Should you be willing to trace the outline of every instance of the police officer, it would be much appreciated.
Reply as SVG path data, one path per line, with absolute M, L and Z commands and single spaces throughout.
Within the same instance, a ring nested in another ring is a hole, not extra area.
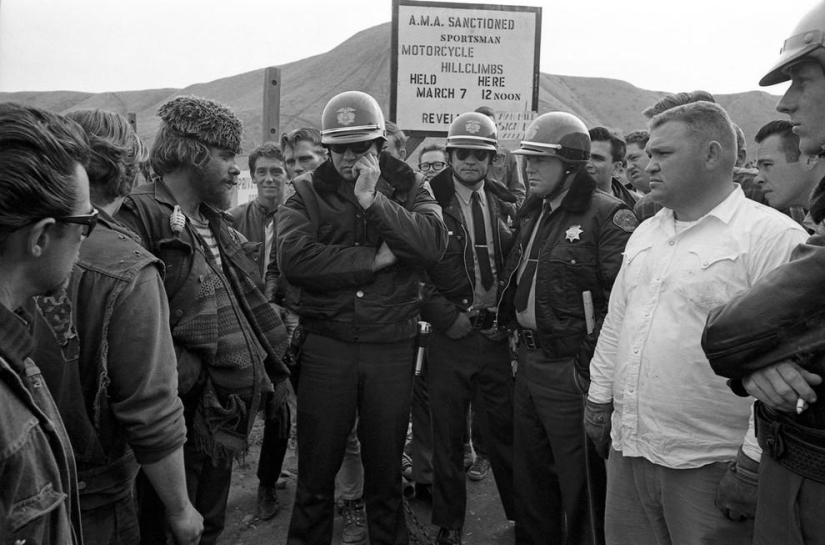
M 590 137 L 583 122 L 569 113 L 553 112 L 540 115 L 529 127 L 519 150 L 514 153 L 525 157 L 530 196 L 519 213 L 519 234 L 503 275 L 506 283 L 499 311 L 499 321 L 517 327 L 520 341 L 515 389 L 514 475 L 516 518 L 516 542 L 521 544 L 570 543 L 584 544 L 603 543 L 605 467 L 585 438 L 583 424 L 584 399 L 588 386 L 590 361 L 601 324 L 606 313 L 610 289 L 620 268 L 624 246 L 638 222 L 626 204 L 596 188 L 596 182 L 585 170 L 590 154 Z
M 450 166 L 434 177 L 430 183 L 450 234 L 446 253 L 439 263 L 427 272 L 430 279 L 423 317 L 434 326 L 428 353 L 428 386 L 433 435 L 433 461 L 434 477 L 432 522 L 440 527 L 437 544 L 460 544 L 466 506 L 463 439 L 470 401 L 478 391 L 482 404 L 473 408 L 480 422 L 507 519 L 513 519 L 512 450 L 512 378 L 507 340 L 496 328 L 496 300 L 505 259 L 513 240 L 506 211 L 516 203 L 516 198 L 505 187 L 487 178 L 497 151 L 496 126 L 490 118 L 480 113 L 472 112 L 459 115 L 450 126 L 446 147 Z
M 404 544 L 408 542 L 401 492 L 401 456 L 408 423 L 413 372 L 414 341 L 419 311 L 419 267 L 433 266 L 444 252 L 447 236 L 438 205 L 406 164 L 385 153 L 378 154 L 386 141 L 384 118 L 376 101 L 364 92 L 348 91 L 331 98 L 322 115 L 322 142 L 330 152 L 329 158 L 313 171 L 294 179 L 295 192 L 278 212 L 278 263 L 288 283 L 285 304 L 298 314 L 305 330 L 298 395 L 298 484 L 287 543 L 316 545 L 332 542 L 334 481 L 357 414 L 365 473 L 365 496 L 370 542 Z
M 825 423 L 825 404 L 819 402 L 825 394 L 822 378 L 825 373 L 825 327 L 821 319 L 825 298 L 822 286 L 825 275 L 825 239 L 820 235 L 811 238 L 795 250 L 792 261 L 776 269 L 742 295 L 711 313 L 702 344 L 713 368 L 718 374 L 732 379 L 731 384 L 735 392 L 756 397 L 757 438 L 763 451 L 760 467 L 754 538 L 754 544 L 791 543 L 821 543 L 825 534 Z M 800 142 L 800 152 L 822 158 L 825 142 L 825 3 L 820 3 L 801 20 L 782 48 L 779 61 L 759 83 L 766 86 L 790 80 L 791 85 L 777 105 L 777 110 L 788 115 Z M 811 212 L 814 220 L 820 222 L 825 214 L 821 205 L 813 205 Z

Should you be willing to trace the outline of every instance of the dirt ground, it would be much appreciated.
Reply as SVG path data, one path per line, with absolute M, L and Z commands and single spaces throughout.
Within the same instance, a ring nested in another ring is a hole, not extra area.
M 235 466 L 227 511 L 226 527 L 218 545 L 285 545 L 288 526 L 295 494 L 297 463 L 294 451 L 289 450 L 283 467 L 294 475 L 288 481 L 286 489 L 277 491 L 282 510 L 270 521 L 262 521 L 255 514 L 256 495 L 258 483 L 256 473 L 262 430 L 260 420 L 253 430 L 250 451 L 245 463 Z M 464 533 L 464 545 L 501 545 L 514 543 L 514 526 L 505 519 L 492 474 L 478 483 L 467 479 L 468 502 Z M 408 513 L 408 526 L 410 530 L 410 543 L 420 543 L 425 544 L 433 542 L 438 529 L 430 523 L 431 507 L 428 503 L 413 499 L 408 504 L 418 521 L 429 535 L 429 540 L 419 537 L 419 531 Z M 336 514 L 333 545 L 339 545 L 343 522 L 340 516 Z

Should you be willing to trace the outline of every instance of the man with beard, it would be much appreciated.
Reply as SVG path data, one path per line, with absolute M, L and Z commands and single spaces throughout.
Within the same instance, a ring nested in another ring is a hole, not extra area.
M 0 105 L 0 218 L 0 542 L 69 545 L 81 542 L 77 478 L 71 444 L 54 402 L 37 367 L 30 357 L 35 344 L 28 328 L 32 317 L 21 309 L 32 296 L 55 293 L 65 287 L 83 240 L 90 235 L 97 221 L 97 213 L 90 203 L 88 178 L 85 167 L 89 159 L 89 143 L 83 131 L 76 123 L 51 113 L 9 103 Z
M 258 265 L 248 258 L 241 247 L 242 239 L 221 213 L 229 207 L 239 171 L 234 159 L 241 150 L 242 123 L 228 108 L 214 101 L 192 96 L 179 96 L 162 105 L 158 112 L 162 122 L 150 153 L 151 166 L 160 179 L 135 189 L 126 199 L 118 217 L 140 235 L 144 245 L 166 264 L 164 285 L 170 308 L 170 325 L 177 355 L 179 394 L 183 402 L 188 435 L 184 453 L 188 493 L 193 504 L 205 519 L 201 544 L 214 544 L 223 529 L 233 461 L 246 452 L 246 441 L 265 393 L 274 388 L 272 403 L 277 406 L 286 401 L 288 371 L 280 359 L 286 347 L 286 330 L 277 312 L 264 298 Z
M 406 544 L 408 539 L 401 495 L 401 457 L 409 416 L 414 346 L 419 308 L 420 268 L 433 265 L 443 255 L 447 234 L 438 207 L 410 167 L 389 154 L 380 152 L 386 140 L 383 114 L 374 98 L 364 93 L 351 90 L 332 97 L 322 113 L 322 140 L 331 157 L 313 171 L 294 180 L 295 193 L 278 212 L 278 264 L 287 282 L 285 304 L 299 314 L 306 335 L 302 347 L 298 396 L 298 484 L 288 539 L 290 545 L 330 543 L 332 538 L 335 481 L 356 416 L 365 474 L 365 499 L 370 542 Z
M 436 543 L 460 545 L 466 509 L 466 489 L 464 467 L 464 440 L 469 402 L 481 400 L 473 409 L 479 421 L 507 519 L 514 519 L 512 474 L 513 436 L 512 376 L 507 336 L 496 329 L 496 305 L 500 274 L 513 239 L 506 211 L 516 203 L 516 197 L 500 184 L 489 179 L 488 174 L 498 149 L 496 125 L 488 116 L 472 111 L 458 116 L 450 126 L 446 146 L 450 167 L 435 176 L 430 183 L 450 234 L 446 253 L 438 264 L 428 270 L 428 280 L 422 317 L 434 325 L 427 360 L 427 381 L 433 437 L 433 501 L 432 522 L 440 528 Z

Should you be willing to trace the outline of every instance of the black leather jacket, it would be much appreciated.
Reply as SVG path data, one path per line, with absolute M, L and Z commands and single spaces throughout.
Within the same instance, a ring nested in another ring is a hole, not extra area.
M 421 318 L 431 323 L 436 330 L 445 331 L 451 326 L 461 311 L 466 311 L 473 305 L 475 282 L 474 257 L 470 244 L 471 239 L 455 192 L 451 168 L 447 168 L 432 179 L 430 183 L 435 197 L 442 210 L 444 222 L 448 230 L 449 236 L 446 253 L 438 263 L 427 271 L 429 280 L 426 287 Z M 505 259 L 514 241 L 514 233 L 510 226 L 513 218 L 509 217 L 509 211 L 516 205 L 517 198 L 501 185 L 494 182 L 486 182 L 484 188 L 494 234 L 493 240 L 496 271 L 504 271 Z M 503 275 L 499 274 L 499 289 L 503 288 Z

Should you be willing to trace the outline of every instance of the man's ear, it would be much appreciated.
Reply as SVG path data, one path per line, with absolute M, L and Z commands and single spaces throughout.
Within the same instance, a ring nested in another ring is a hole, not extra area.
M 48 249 L 50 244 L 54 244 L 55 236 L 55 229 L 56 221 L 52 218 L 45 218 L 35 223 L 32 227 L 25 239 L 25 245 L 24 250 L 27 256 L 38 258 L 45 254 Z
M 621 173 L 622 167 L 622 161 L 614 161 L 613 163 L 613 167 L 611 175 L 613 177 L 619 177 Z
M 708 170 L 713 170 L 718 167 L 723 157 L 723 149 L 720 143 L 714 140 L 707 143 L 703 152 L 706 166 Z

